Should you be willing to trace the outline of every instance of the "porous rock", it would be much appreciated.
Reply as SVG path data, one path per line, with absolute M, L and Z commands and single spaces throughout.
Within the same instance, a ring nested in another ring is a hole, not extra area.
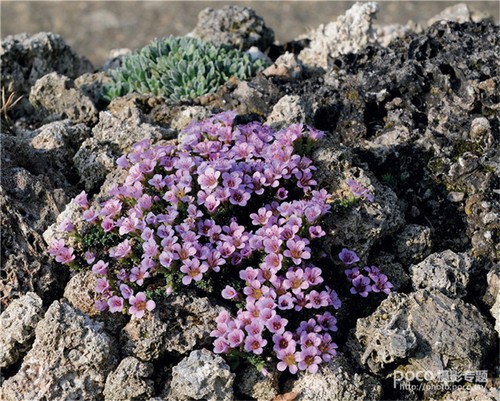
M 146 399 L 154 394 L 154 382 L 150 379 L 154 370 L 152 364 L 142 362 L 133 357 L 127 357 L 123 359 L 115 370 L 109 374 L 106 380 L 104 391 L 104 401 L 140 401 Z
M 271 401 L 278 395 L 279 389 L 279 373 L 275 368 L 269 369 L 266 375 L 259 371 L 253 366 L 247 366 L 244 370 L 235 383 L 235 389 L 244 396 L 259 401 Z
M 452 298 L 463 298 L 467 293 L 467 286 L 469 281 L 469 277 L 473 261 L 466 253 L 456 253 L 450 250 L 447 250 L 440 253 L 434 253 L 418 264 L 410 266 L 410 271 L 412 279 L 412 283 L 415 290 L 423 288 L 428 289 L 436 289 Z
M 311 41 L 309 47 L 302 50 L 299 56 L 300 60 L 307 65 L 321 67 L 326 69 L 329 65 L 332 58 L 342 54 L 355 53 L 369 44 L 376 42 L 376 33 L 372 26 L 372 22 L 378 10 L 378 4 L 371 2 L 365 3 L 356 3 L 343 15 L 338 17 L 336 21 L 318 27 L 311 36 Z
M 471 385 L 473 386 L 460 388 L 445 395 L 440 401 L 496 401 L 500 398 L 500 389 L 497 387 L 491 387 L 487 388 L 481 385 Z
M 25 33 L 5 37 L 2 41 L 1 61 L 2 67 L 2 73 L 1 84 L 9 94 L 14 92 L 18 96 L 24 96 L 14 110 L 23 113 L 29 112 L 33 109 L 28 100 L 30 89 L 38 79 L 51 72 L 56 72 L 73 79 L 84 73 L 92 72 L 92 66 L 89 61 L 77 55 L 66 43 L 61 36 L 50 32 L 41 32 L 33 35 Z
M 395 252 L 402 263 L 407 266 L 412 263 L 417 263 L 421 261 L 430 254 L 432 248 L 431 233 L 430 227 L 414 224 L 410 224 L 405 226 L 403 230 L 395 236 Z
M 343 400 L 347 401 L 364 400 L 380 400 L 382 389 L 380 382 L 376 378 L 364 373 L 355 373 L 347 358 L 340 353 L 329 362 L 321 365 L 317 374 L 313 374 L 301 372 L 293 383 L 289 385 L 292 388 L 289 390 L 297 395 L 294 401 L 310 401 L 321 400 L 330 401 Z
M 302 63 L 295 54 L 287 51 L 276 59 L 273 64 L 266 68 L 262 73 L 266 76 L 276 76 L 281 78 L 294 79 L 298 79 L 302 77 L 304 71 L 304 67 Z
M 220 45 L 231 45 L 244 50 L 249 49 L 253 45 L 265 51 L 274 41 L 274 34 L 273 30 L 267 27 L 263 19 L 259 16 L 250 8 L 237 5 L 229 5 L 217 10 L 210 8 L 201 11 L 198 16 L 198 23 L 196 27 L 189 35 L 205 40 L 208 40 Z
M 174 401 L 200 400 L 215 401 L 229 401 L 233 400 L 233 390 L 232 388 L 235 375 L 231 373 L 229 367 L 221 357 L 205 349 L 193 351 L 172 369 L 172 378 L 167 399 Z
M 398 365 L 398 371 L 416 373 L 421 372 L 429 372 L 429 377 L 437 378 L 442 371 L 449 369 L 460 371 L 474 371 L 480 369 L 485 359 L 494 347 L 494 337 L 491 325 L 474 306 L 459 300 L 452 299 L 437 291 L 420 290 L 410 295 L 391 293 L 371 316 L 358 320 L 354 338 L 350 338 L 347 345 L 355 357 L 371 371 L 385 377 L 390 366 Z M 431 396 L 434 391 L 430 385 L 426 390 L 426 396 Z
M 78 152 L 74 155 L 74 162 L 87 191 L 97 189 L 107 176 L 115 167 L 115 162 L 118 157 L 130 150 L 131 145 L 143 139 L 148 139 L 153 142 L 163 139 L 170 139 L 174 135 L 171 131 L 143 122 L 143 114 L 136 108 L 127 107 L 115 114 L 108 112 L 101 112 L 99 116 L 99 122 L 92 130 L 92 137 L 84 141 Z
M 54 72 L 48 74 L 37 80 L 31 89 L 29 97 L 30 102 L 35 108 L 36 112 L 40 114 L 42 118 L 50 117 L 50 119 L 63 119 L 67 118 L 76 123 L 82 122 L 90 125 L 97 123 L 98 112 L 91 99 L 81 91 L 75 88 L 74 82 L 67 77 Z
M 310 104 L 302 97 L 295 95 L 285 95 L 274 105 L 272 110 L 265 123 L 275 129 L 279 129 L 295 123 L 310 123 L 312 118 L 312 109 Z
M 2 329 L 0 333 L 0 368 L 4 368 L 9 366 L 16 362 L 19 358 L 29 347 L 35 334 L 35 328 L 43 315 L 43 307 L 41 298 L 33 292 L 30 292 L 13 301 L 0 315 L 0 326 Z
M 49 308 L 35 330 L 36 338 L 32 348 L 24 358 L 20 370 L 12 377 L 6 380 L 0 390 L 0 398 L 6 401 L 43 400 L 58 400 L 81 399 L 103 400 L 102 395 L 106 378 L 118 363 L 116 350 L 113 341 L 102 329 L 102 324 L 97 323 L 87 316 L 77 311 L 67 304 L 56 301 Z

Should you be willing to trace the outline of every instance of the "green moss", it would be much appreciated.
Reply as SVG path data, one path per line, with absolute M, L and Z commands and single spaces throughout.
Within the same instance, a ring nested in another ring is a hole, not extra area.
M 482 151 L 482 147 L 478 142 L 474 141 L 460 140 L 454 141 L 453 147 L 450 158 L 455 163 L 464 153 L 469 152 L 476 155 L 481 155 Z

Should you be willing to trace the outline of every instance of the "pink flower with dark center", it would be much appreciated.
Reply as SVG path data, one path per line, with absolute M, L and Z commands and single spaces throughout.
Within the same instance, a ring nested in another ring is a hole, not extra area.
M 353 251 L 343 248 L 339 255 L 338 255 L 340 260 L 346 265 L 350 265 L 359 261 L 360 260 L 356 253 Z
M 103 227 L 104 232 L 108 232 L 114 229 L 115 227 L 115 222 L 110 218 L 106 216 L 102 221 L 101 224 L 102 229 Z
M 362 275 L 359 275 L 353 279 L 352 282 L 353 287 L 351 287 L 350 291 L 353 295 L 357 293 L 363 297 L 367 297 L 368 293 L 372 291 L 372 287 L 368 284 L 370 284 L 370 280 L 369 278 Z
M 309 333 L 305 332 L 302 332 L 300 336 L 300 344 L 301 344 L 303 348 L 314 347 L 318 347 L 321 343 L 321 336 L 318 334 L 314 332 Z
M 283 287 L 286 289 L 292 289 L 292 292 L 296 295 L 309 288 L 309 283 L 304 277 L 304 273 L 302 269 L 297 269 L 295 270 L 289 270 L 286 274 L 286 278 L 283 283 Z
M 109 311 L 112 313 L 122 312 L 124 306 L 124 302 L 123 298 L 116 296 L 112 296 L 114 297 L 109 298 L 107 302 L 109 307 Z
M 229 200 L 231 204 L 243 207 L 247 205 L 247 203 L 251 196 L 249 193 L 241 189 L 237 189 L 235 190 L 230 190 L 230 196 Z
M 299 240 L 290 239 L 286 242 L 288 249 L 283 252 L 284 256 L 291 258 L 296 265 L 300 264 L 302 261 L 302 259 L 310 259 L 311 255 L 310 248 L 306 247 L 306 242 L 303 240 Z
M 141 266 L 141 267 L 136 266 L 132 268 L 130 272 L 129 279 L 131 282 L 135 282 L 137 285 L 142 286 L 146 278 L 150 277 L 150 274 L 147 268 Z
M 316 373 L 318 370 L 318 366 L 321 362 L 321 358 L 318 355 L 318 351 L 316 347 L 309 347 L 301 351 L 296 357 L 298 364 L 298 368 L 301 370 L 306 370 L 310 373 Z
M 257 213 L 253 213 L 249 215 L 252 220 L 252 224 L 254 225 L 258 225 L 265 226 L 269 220 L 269 219 L 272 215 L 272 211 L 268 210 L 265 208 L 260 208 Z
M 288 369 L 291 374 L 296 374 L 298 370 L 297 363 L 297 354 L 294 349 L 286 349 L 278 351 L 276 355 L 280 362 L 278 362 L 277 367 L 278 370 L 281 371 Z
M 262 354 L 264 345 L 267 345 L 267 340 L 263 339 L 261 335 L 251 335 L 247 336 L 244 343 L 244 347 L 245 351 L 250 352 L 252 352 L 258 355 Z
M 88 265 L 92 264 L 95 260 L 96 257 L 95 253 L 88 251 L 86 253 L 85 251 L 84 257 Z
M 306 297 L 309 302 L 306 306 L 306 308 L 312 308 L 317 309 L 319 308 L 328 306 L 329 302 L 329 297 L 327 293 L 323 291 L 319 293 L 315 290 L 314 290 L 309 293 L 308 293 Z
M 288 320 L 280 317 L 279 315 L 276 315 L 265 323 L 268 330 L 272 333 L 276 334 L 280 334 L 284 333 Z
M 100 213 L 103 216 L 111 218 L 118 214 L 121 210 L 123 205 L 121 201 L 120 200 L 115 198 L 112 198 L 103 203 Z
M 98 217 L 98 214 L 92 206 L 91 208 L 84 210 L 84 212 L 82 214 L 82 219 L 85 221 L 90 222 L 92 223 L 96 221 Z
M 243 342 L 245 338 L 245 333 L 240 329 L 234 329 L 227 334 L 227 338 L 229 342 L 229 346 L 232 348 L 236 348 L 240 346 Z
M 137 318 L 142 318 L 144 315 L 146 310 L 151 312 L 157 306 L 153 300 L 146 300 L 146 295 L 142 292 L 140 292 L 135 295 L 131 295 L 128 301 L 131 306 L 128 311 L 132 315 Z
M 205 169 L 205 170 L 198 178 L 197 182 L 199 183 L 202 190 L 206 191 L 210 191 L 216 188 L 218 184 L 218 180 L 222 172 L 216 171 L 211 167 L 209 167 Z
M 185 285 L 189 285 L 193 281 L 200 281 L 204 273 L 208 270 L 208 266 L 204 263 L 200 264 L 200 261 L 197 259 L 189 260 L 191 259 L 185 259 L 180 269 L 181 272 L 185 273 L 185 275 L 182 279 L 182 283 Z
M 65 247 L 65 240 L 63 239 L 57 240 L 53 239 L 48 250 L 49 254 L 54 257 L 60 253 Z
M 326 235 L 326 233 L 322 228 L 322 227 L 318 225 L 319 226 L 313 226 L 309 227 L 309 233 L 311 237 L 312 238 L 320 238 Z
M 335 317 L 329 312 L 325 312 L 321 315 L 316 315 L 316 320 L 323 330 L 336 331 L 337 331 L 336 321 L 337 323 L 337 321 Z
M 336 356 L 336 350 L 338 347 L 332 340 L 331 336 L 327 333 L 325 333 L 322 338 L 321 344 L 318 346 L 318 350 L 321 354 L 321 357 L 324 362 L 329 362 L 332 358 Z

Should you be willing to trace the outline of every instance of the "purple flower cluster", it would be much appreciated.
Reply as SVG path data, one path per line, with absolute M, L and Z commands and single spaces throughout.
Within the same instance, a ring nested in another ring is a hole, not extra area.
M 362 269 L 368 276 L 363 275 L 358 267 L 352 265 L 360 261 L 359 256 L 353 251 L 345 248 L 338 254 L 339 258 L 345 266 L 350 268 L 345 270 L 345 274 L 352 285 L 350 292 L 353 294 L 358 294 L 363 297 L 367 297 L 369 292 L 373 292 L 377 293 L 382 292 L 389 294 L 394 285 L 388 281 L 388 277 L 380 272 L 380 270 L 375 266 L 366 266 Z
M 110 197 L 98 205 L 91 205 L 84 191 L 73 200 L 81 209 L 85 230 L 77 234 L 74 222 L 64 221 L 60 229 L 80 240 L 70 246 L 62 239 L 52 242 L 49 252 L 60 263 L 91 269 L 96 277 L 97 309 L 114 313 L 128 313 L 139 319 L 157 306 L 151 296 L 160 290 L 168 296 L 180 286 L 201 285 L 216 273 L 223 299 L 234 302 L 236 313 L 222 312 L 216 322 L 214 348 L 217 353 L 244 352 L 259 356 L 275 356 L 278 370 L 316 372 L 319 364 L 335 356 L 337 347 L 330 334 L 338 329 L 333 311 L 341 306 L 335 291 L 326 285 L 322 269 L 315 265 L 315 243 L 326 234 L 319 222 L 330 209 L 331 196 L 323 189 L 317 189 L 313 174 L 315 168 L 308 157 L 297 153 L 297 149 L 308 146 L 322 136 L 322 132 L 298 123 L 276 132 L 269 127 L 255 122 L 243 125 L 234 124 L 235 112 L 224 112 L 201 122 L 192 122 L 182 133 L 178 144 L 151 144 L 146 140 L 136 143 L 129 154 L 119 158 L 116 163 L 128 172 L 123 184 L 109 190 Z M 373 285 L 366 285 L 364 289 L 385 291 L 391 283 L 382 283 L 382 274 Z M 364 297 L 358 278 L 353 276 L 353 284 Z M 360 259 L 346 257 L 345 261 L 352 264 Z

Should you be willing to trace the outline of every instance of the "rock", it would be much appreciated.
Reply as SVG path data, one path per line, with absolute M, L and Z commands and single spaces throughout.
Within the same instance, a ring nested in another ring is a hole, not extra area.
M 94 73 L 87 73 L 80 76 L 74 80 L 74 87 L 78 90 L 92 101 L 94 105 L 98 105 L 102 98 L 102 87 L 111 81 L 111 79 L 105 72 L 102 71 Z
M 404 265 L 407 266 L 413 263 L 417 263 L 421 261 L 430 254 L 432 248 L 431 233 L 431 229 L 426 226 L 422 226 L 414 224 L 408 224 L 403 230 L 395 236 L 395 253 Z
M 104 401 L 139 401 L 144 400 L 154 395 L 154 383 L 150 378 L 153 373 L 153 365 L 148 363 L 144 363 L 133 357 L 127 357 L 121 361 L 116 370 L 109 374 L 106 380 L 104 391 Z
M 32 348 L 25 357 L 19 371 L 12 377 L 6 380 L 0 390 L 0 398 L 6 401 L 41 400 L 57 400 L 82 399 L 103 400 L 102 395 L 106 378 L 118 363 L 116 350 L 112 339 L 103 331 L 102 326 L 67 304 L 55 301 L 49 308 L 44 318 L 38 325 L 36 329 L 36 338 Z
M 437 22 L 444 21 L 451 21 L 460 23 L 471 22 L 471 14 L 468 6 L 464 3 L 460 3 L 455 5 L 448 7 L 427 21 L 427 25 L 432 25 Z
M 43 315 L 43 307 L 41 298 L 33 292 L 28 292 L 27 294 L 15 300 L 4 310 L 0 316 L 0 325 L 2 328 L 0 335 L 0 368 L 5 368 L 17 362 L 20 356 L 30 348 L 35 332 L 35 328 Z
M 232 388 L 235 375 L 231 373 L 229 367 L 220 356 L 214 354 L 206 349 L 193 351 L 177 365 L 172 369 L 172 379 L 167 399 L 174 401 L 194 400 L 221 401 L 229 401 L 233 400 L 233 392 Z
M 435 290 L 431 291 L 421 290 L 408 295 L 391 293 L 371 316 L 358 320 L 355 333 L 355 339 L 351 338 L 347 346 L 360 362 L 373 372 L 381 376 L 392 375 L 388 370 L 392 366 L 397 366 L 397 371 L 402 376 L 406 373 L 415 375 L 419 372 L 428 372 L 428 378 L 437 378 L 442 370 L 451 369 L 458 371 L 475 371 L 481 369 L 482 364 L 494 347 L 495 341 L 491 325 L 473 305 L 467 304 L 460 300 L 454 300 Z M 433 395 L 432 385 L 424 388 L 424 397 L 429 397 Z
M 285 95 L 275 104 L 265 123 L 265 124 L 270 126 L 274 129 L 280 129 L 295 123 L 302 123 L 311 122 L 311 116 L 312 114 L 311 105 L 306 102 L 304 98 L 296 95 Z
M 410 20 L 406 25 L 400 24 L 387 24 L 383 25 L 373 24 L 376 34 L 377 41 L 382 47 L 386 47 L 390 45 L 393 41 L 399 38 L 402 38 L 406 35 L 413 33 L 422 33 L 423 29 L 421 25 L 417 24 Z
M 66 286 L 64 293 L 64 296 L 73 307 L 78 310 L 91 317 L 94 317 L 100 314 L 96 309 L 94 304 L 96 299 L 95 284 L 96 276 L 90 271 L 86 271 L 75 274 L 70 280 Z
M 99 116 L 99 122 L 92 130 L 92 137 L 86 140 L 75 155 L 74 162 L 87 191 L 96 190 L 106 177 L 115 167 L 115 162 L 118 157 L 130 150 L 131 145 L 143 139 L 148 139 L 153 142 L 163 139 L 169 139 L 173 137 L 173 132 L 147 123 L 142 121 L 142 114 L 137 108 L 125 108 L 115 114 L 108 112 L 101 112 Z
M 205 107 L 199 106 L 189 106 L 183 110 L 178 113 L 173 119 L 171 123 L 171 127 L 177 131 L 181 131 L 189 125 L 193 121 L 202 121 L 210 116 L 211 114 Z
M 263 19 L 259 16 L 250 8 L 237 5 L 229 5 L 217 10 L 210 8 L 201 11 L 198 16 L 198 23 L 196 27 L 189 35 L 198 38 L 211 41 L 217 44 L 234 46 L 243 50 L 246 50 L 253 46 L 255 46 L 262 50 L 266 50 L 274 41 L 274 34 L 273 30 L 267 27 Z
M 381 272 L 387 276 L 389 280 L 394 286 L 392 291 L 397 292 L 406 287 L 407 287 L 410 282 L 410 277 L 407 272 L 400 263 L 395 261 L 396 257 L 394 255 L 382 252 L 374 257 L 371 262 L 374 265 L 380 268 Z
M 2 50 L 1 57 L 2 71 L 1 86 L 5 88 L 8 94 L 15 93 L 16 97 L 23 96 L 23 98 L 13 110 L 19 114 L 31 112 L 32 108 L 28 100 L 30 89 L 38 79 L 54 71 L 73 79 L 84 73 L 92 71 L 92 66 L 89 61 L 77 55 L 65 42 L 61 36 L 48 32 L 41 32 L 33 35 L 25 33 L 5 37 L 2 41 Z
M 207 297 L 196 297 L 189 293 L 171 296 L 157 305 L 156 309 L 150 319 L 132 319 L 122 331 L 122 341 L 126 355 L 132 355 L 144 361 L 153 361 L 160 358 L 166 352 L 185 354 L 197 347 L 205 346 L 212 347 L 212 339 L 209 335 L 214 328 L 214 323 L 222 308 L 213 304 Z
M 488 286 L 487 291 L 483 299 L 490 308 L 490 312 L 495 320 L 495 328 L 500 338 L 500 269 L 497 264 L 487 275 L 487 280 Z
M 272 76 L 276 76 L 281 78 L 294 79 L 300 79 L 302 76 L 304 71 L 304 67 L 302 63 L 295 54 L 287 51 L 283 55 L 279 56 L 274 63 L 261 72 L 267 77 Z
M 236 88 L 232 94 L 238 114 L 243 115 L 248 114 L 267 115 L 271 109 L 273 101 L 274 94 L 271 88 L 267 87 L 271 85 L 267 82 L 262 85 L 262 81 L 254 80 L 250 82 L 244 81 L 239 81 Z
M 463 253 L 457 254 L 450 250 L 447 250 L 440 253 L 434 253 L 418 264 L 410 266 L 410 270 L 413 286 L 415 290 L 423 288 L 430 290 L 436 289 L 452 298 L 461 298 L 467 295 L 467 287 L 469 280 L 469 276 L 472 266 L 473 261 L 467 254 Z
M 352 367 L 346 357 L 340 353 L 328 363 L 321 364 L 317 374 L 303 373 L 299 373 L 297 378 L 290 387 L 290 391 L 297 394 L 293 401 L 313 401 L 317 400 L 334 401 L 341 400 L 345 401 L 366 400 L 381 400 L 382 387 L 378 380 L 367 374 L 361 373 L 355 373 Z
M 110 50 L 108 57 L 109 58 L 105 61 L 101 70 L 104 72 L 110 70 L 119 68 L 121 66 L 123 57 L 128 55 L 132 53 L 132 50 L 127 48 L 121 48 L 117 49 L 114 49 Z
M 315 30 L 311 36 L 311 41 L 309 47 L 300 52 L 299 58 L 304 64 L 314 66 L 321 67 L 325 69 L 330 65 L 330 60 L 342 54 L 355 53 L 365 47 L 369 44 L 376 43 L 376 38 L 375 31 L 372 27 L 372 22 L 378 10 L 378 4 L 371 2 L 366 3 L 356 3 L 343 15 L 338 17 L 337 20 L 326 25 L 321 25 Z
M 124 355 L 133 356 L 141 361 L 150 362 L 156 361 L 162 357 L 166 351 L 165 347 L 166 337 L 169 329 L 168 325 L 159 319 L 155 314 L 139 319 L 131 319 L 127 325 L 122 330 L 120 334 L 120 341 Z
M 469 387 L 460 388 L 444 396 L 441 400 L 444 401 L 458 401 L 456 400 L 465 401 L 495 401 L 500 399 L 500 391 L 498 387 L 497 388 L 493 387 L 487 388 L 481 385 L 473 385 Z
M 31 103 L 42 118 L 50 116 L 50 119 L 63 119 L 67 118 L 76 123 L 84 123 L 91 125 L 97 123 L 98 112 L 91 99 L 79 90 L 75 89 L 74 82 L 67 77 L 54 72 L 48 74 L 37 80 L 31 89 L 29 99 Z
M 279 372 L 275 369 L 268 369 L 268 374 L 264 375 L 253 366 L 247 366 L 235 383 L 235 389 L 244 396 L 250 399 L 254 399 L 257 401 L 273 401 L 278 394 L 279 390 Z

